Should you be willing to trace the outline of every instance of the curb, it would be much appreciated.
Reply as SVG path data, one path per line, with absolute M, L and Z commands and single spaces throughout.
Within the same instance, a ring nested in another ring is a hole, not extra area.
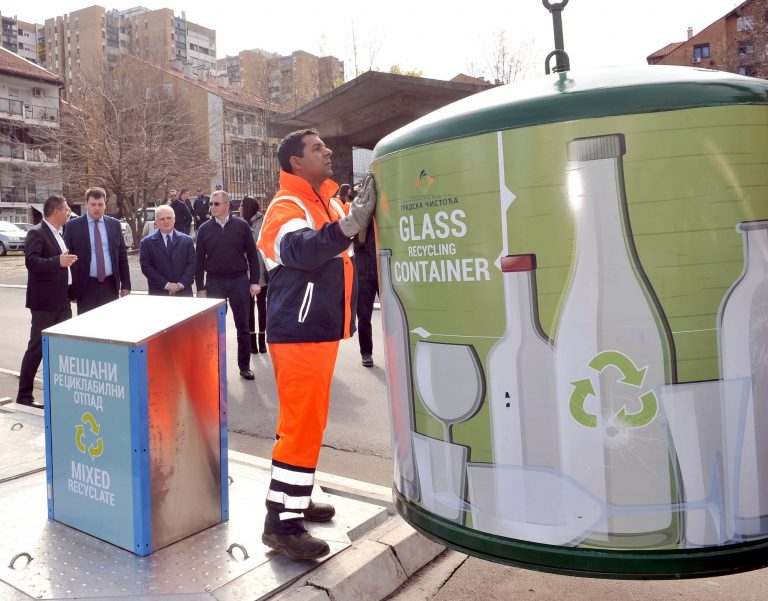
M 417 532 L 399 516 L 395 516 L 313 570 L 303 576 L 288 589 L 280 592 L 269 598 L 278 601 L 381 601 L 393 593 L 414 574 L 444 551 L 445 547 L 433 542 Z

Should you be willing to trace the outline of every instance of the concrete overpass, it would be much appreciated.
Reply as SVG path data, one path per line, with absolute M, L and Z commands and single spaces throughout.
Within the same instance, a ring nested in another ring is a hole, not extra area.
M 315 128 L 329 147 L 334 151 L 334 179 L 340 183 L 352 182 L 352 146 L 372 149 L 381 138 L 412 121 L 437 109 L 460 99 L 490 88 L 492 84 L 462 75 L 448 81 L 369 71 L 342 85 L 330 92 L 289 113 L 275 116 L 269 123 L 270 136 L 280 138 L 292 131 L 304 128 Z

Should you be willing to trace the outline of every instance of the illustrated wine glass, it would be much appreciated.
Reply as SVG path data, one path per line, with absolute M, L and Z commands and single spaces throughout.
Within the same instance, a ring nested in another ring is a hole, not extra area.
M 414 446 L 420 480 L 430 482 L 431 486 L 422 486 L 422 501 L 427 508 L 449 519 L 460 520 L 463 510 L 469 509 L 463 499 L 464 494 L 466 467 L 466 447 L 452 444 L 451 427 L 472 417 L 478 410 L 485 394 L 485 382 L 481 364 L 474 347 L 467 345 L 417 341 L 414 357 L 414 378 L 418 392 L 428 412 L 441 423 L 443 430 L 443 441 L 414 434 Z

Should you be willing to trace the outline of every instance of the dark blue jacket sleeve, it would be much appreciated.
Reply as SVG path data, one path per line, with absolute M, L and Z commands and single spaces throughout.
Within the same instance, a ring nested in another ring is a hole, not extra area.
M 186 288 L 190 288 L 195 280 L 197 261 L 194 245 L 191 239 L 185 240 L 185 245 L 183 249 L 185 264 L 185 268 L 180 283 Z
M 314 230 L 307 228 L 285 234 L 280 243 L 280 258 L 284 266 L 305 271 L 311 271 L 316 269 L 339 254 L 350 246 L 351 240 L 345 236 L 337 222 L 327 223 L 319 230 Z
M 141 269 L 152 289 L 163 289 L 168 281 L 155 266 L 156 257 L 152 247 L 152 236 L 149 236 L 140 241 L 139 261 Z

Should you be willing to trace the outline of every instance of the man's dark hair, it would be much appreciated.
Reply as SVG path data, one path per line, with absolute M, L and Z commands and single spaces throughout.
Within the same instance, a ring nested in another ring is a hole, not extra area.
M 182 196 L 185 192 L 189 192 L 188 188 L 181 188 L 179 192 L 179 196 Z
M 339 188 L 337 195 L 340 200 L 347 202 L 351 200 L 350 194 L 351 192 L 351 186 L 347 183 L 343 183 Z
M 241 201 L 240 210 L 241 216 L 244 220 L 249 221 L 257 212 L 259 208 L 259 204 L 257 200 L 253 197 L 249 195 L 245 195 Z
M 54 213 L 54 211 L 60 208 L 67 202 L 65 198 L 61 195 L 51 195 L 44 201 L 43 208 L 43 213 L 44 217 L 48 217 Z
M 90 187 L 86 192 L 85 198 L 87 203 L 90 198 L 98 199 L 105 198 L 106 202 L 106 192 L 103 188 L 99 187 Z
M 290 162 L 291 156 L 303 157 L 304 148 L 303 137 L 310 135 L 314 135 L 319 136 L 319 132 L 315 129 L 303 129 L 294 131 L 285 136 L 278 145 L 277 156 L 281 169 L 288 173 L 293 174 L 292 168 Z

